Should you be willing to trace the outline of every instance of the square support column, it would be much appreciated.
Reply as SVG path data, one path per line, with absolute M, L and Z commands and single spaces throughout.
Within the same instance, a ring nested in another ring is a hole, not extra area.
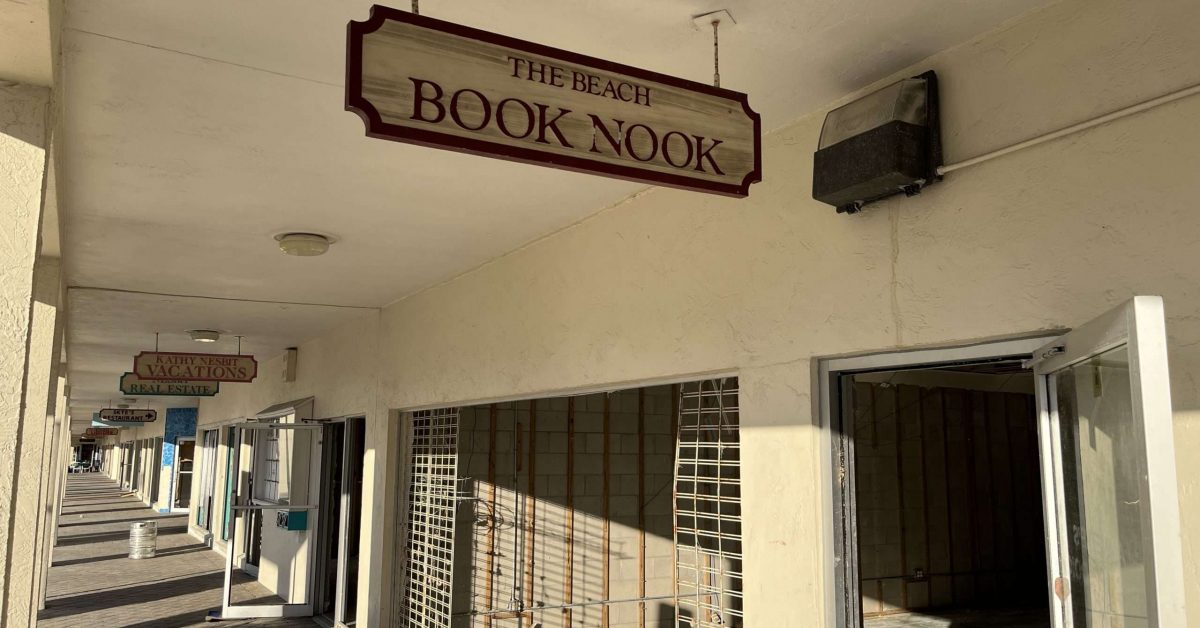
M 32 615 L 40 605 L 45 533 L 45 512 L 47 503 L 53 500 L 47 489 L 56 480 L 49 466 L 51 454 L 57 443 L 57 410 L 63 334 L 61 260 L 54 258 L 41 258 L 35 269 L 32 317 L 26 383 L 26 402 L 21 425 L 21 443 L 14 531 L 10 560 L 13 575 L 27 573 L 32 576 L 19 581 L 14 577 L 10 585 L 12 611 Z
M 30 352 L 33 334 L 35 275 L 38 259 L 48 162 L 50 93 L 47 88 L 0 83 L 0 305 L 0 396 L 0 471 L 0 551 L 4 566 L 0 574 L 0 616 L 8 626 L 31 625 L 32 543 L 17 538 L 35 537 L 32 521 L 20 521 L 17 513 L 29 510 L 29 491 L 22 490 L 21 483 L 28 481 L 29 465 L 22 470 L 28 445 L 24 425 L 26 409 L 32 399 L 41 399 L 35 439 L 39 456 L 32 466 L 40 466 L 40 458 L 49 376 L 34 390 L 29 389 Z M 52 351 L 54 331 L 38 335 L 37 342 L 52 345 L 38 347 L 37 353 L 44 356 Z M 36 511 L 39 485 L 32 487 L 32 508 Z

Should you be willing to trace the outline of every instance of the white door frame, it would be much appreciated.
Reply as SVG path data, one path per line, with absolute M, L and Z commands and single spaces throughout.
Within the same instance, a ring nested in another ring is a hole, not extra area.
M 841 492 L 836 481 L 838 464 L 833 458 L 838 439 L 833 430 L 840 423 L 840 410 L 843 400 L 835 397 L 840 376 L 849 374 L 885 370 L 915 369 L 962 363 L 975 363 L 995 359 L 1024 360 L 1030 358 L 1035 351 L 1062 334 L 1051 332 L 959 345 L 894 351 L 841 357 L 816 358 L 813 370 L 814 415 L 820 417 L 820 443 L 823 495 L 824 548 L 825 552 L 826 611 L 824 625 L 831 628 L 858 627 L 857 619 L 851 621 L 850 616 L 859 608 L 856 541 L 850 537 L 850 547 L 844 549 L 843 532 L 854 520 L 845 520 Z M 852 480 L 853 465 L 848 465 L 847 473 Z M 841 554 L 849 554 L 844 561 Z

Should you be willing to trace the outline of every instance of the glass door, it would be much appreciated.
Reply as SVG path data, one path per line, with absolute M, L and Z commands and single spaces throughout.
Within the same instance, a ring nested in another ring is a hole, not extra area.
M 318 536 L 319 496 L 313 486 L 310 460 L 320 460 L 320 425 L 313 424 L 266 421 L 234 425 L 231 434 L 232 473 L 238 477 L 232 484 L 229 508 L 232 545 L 250 543 L 239 560 L 235 551 L 227 551 L 221 619 L 239 619 L 313 616 L 315 547 Z M 258 567 L 251 572 L 249 568 L 252 560 Z M 252 439 L 255 447 L 245 447 Z
M 1160 297 L 1138 297 L 1040 348 L 1029 362 L 1035 372 L 1039 410 L 1039 426 L 1052 606 L 1056 628 L 1168 628 L 1186 625 L 1170 395 L 1163 305 Z
M 210 532 L 212 528 L 212 515 L 217 467 L 216 463 L 217 453 L 218 430 L 213 429 L 204 431 L 202 435 L 202 444 L 200 456 L 201 469 L 199 502 L 197 506 L 197 525 Z

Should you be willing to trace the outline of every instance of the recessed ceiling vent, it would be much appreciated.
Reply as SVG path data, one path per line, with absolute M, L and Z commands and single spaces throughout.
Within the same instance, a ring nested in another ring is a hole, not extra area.
M 856 213 L 866 204 L 900 193 L 915 195 L 924 187 L 940 179 L 936 171 L 942 161 L 936 73 L 930 71 L 915 77 L 900 81 L 832 111 L 826 117 L 821 134 L 819 148 L 814 157 L 813 198 L 834 206 L 839 213 Z

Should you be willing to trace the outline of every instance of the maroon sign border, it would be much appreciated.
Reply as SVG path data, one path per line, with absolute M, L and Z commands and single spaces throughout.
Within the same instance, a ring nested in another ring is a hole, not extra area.
M 384 139 L 578 172 L 604 175 L 614 178 L 736 197 L 748 197 L 750 185 L 762 180 L 761 151 L 761 116 L 751 109 L 746 94 L 523 40 L 419 15 L 382 5 L 374 5 L 366 22 L 349 21 L 347 40 L 346 110 L 356 112 L 365 123 L 367 137 Z M 753 123 L 754 167 L 744 178 L 740 185 L 709 181 L 576 157 L 423 129 L 384 123 L 380 114 L 362 95 L 362 45 L 364 36 L 379 29 L 388 19 L 555 59 L 727 99 L 739 103 Z
M 142 356 L 148 354 L 171 355 L 186 355 L 193 356 L 198 355 L 209 356 L 226 357 L 249 358 L 254 365 L 254 373 L 249 380 L 232 380 L 216 378 L 185 378 L 189 381 L 217 382 L 240 383 L 251 383 L 257 378 L 258 372 L 258 363 L 256 359 L 253 355 L 245 354 L 211 354 L 205 353 L 183 352 L 149 351 L 140 351 L 134 358 L 134 368 L 132 372 L 136 375 L 137 360 Z M 141 377 L 139 374 L 138 378 L 148 381 L 166 382 L 179 380 L 179 377 L 161 378 Z

